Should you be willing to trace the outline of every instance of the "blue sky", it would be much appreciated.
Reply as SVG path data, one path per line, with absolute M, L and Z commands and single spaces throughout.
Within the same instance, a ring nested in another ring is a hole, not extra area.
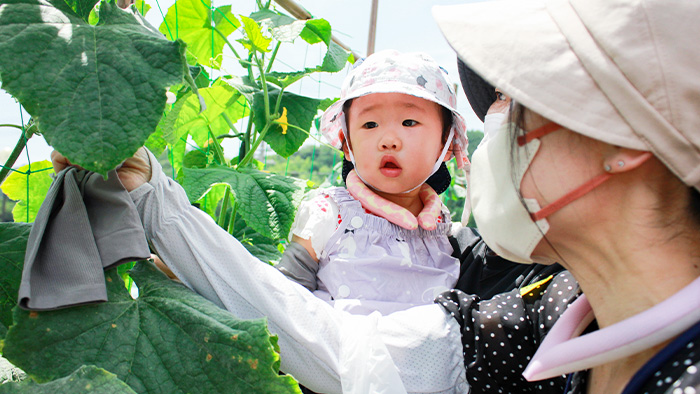
M 403 52 L 420 51 L 428 53 L 447 70 L 453 82 L 459 84 L 459 78 L 456 67 L 456 56 L 442 36 L 430 13 L 431 6 L 465 3 L 469 0 L 379 0 L 378 17 L 375 50 L 396 49 Z M 336 36 L 356 52 L 362 54 L 366 53 L 371 0 L 298 0 L 312 15 L 329 21 Z M 292 45 L 282 46 L 275 69 L 279 71 L 286 71 L 319 64 L 323 53 L 322 44 L 308 46 L 300 42 Z M 337 97 L 345 71 L 334 74 L 318 74 L 312 79 L 306 79 L 291 86 L 289 91 L 309 96 Z M 0 124 L 21 124 L 20 105 L 0 89 Z M 31 161 L 48 160 L 51 149 L 42 138 L 37 136 L 29 141 L 28 150 Z M 14 146 L 20 133 L 11 128 L 2 127 L 0 131 L 0 160 L 4 165 L 4 158 Z M 458 109 L 466 118 L 469 129 L 483 129 L 483 125 L 473 113 L 460 87 Z M 249 14 L 253 9 L 255 2 L 251 0 L 233 2 L 213 0 L 214 6 L 233 4 L 232 10 L 234 14 Z M 152 7 L 146 18 L 157 27 L 162 20 L 155 0 L 146 0 Z M 223 65 L 230 73 L 241 74 L 241 70 L 232 61 Z M 173 0 L 158 0 L 163 13 L 173 4 Z M 28 163 L 26 152 L 15 166 Z M 227 152 L 236 152 L 234 146 L 226 148 Z M 30 117 L 24 112 L 24 122 Z

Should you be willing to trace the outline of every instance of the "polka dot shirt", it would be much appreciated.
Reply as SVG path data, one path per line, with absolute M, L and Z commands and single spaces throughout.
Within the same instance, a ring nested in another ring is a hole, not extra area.
M 536 285 L 522 284 L 520 289 L 497 295 L 489 300 L 480 300 L 478 296 L 466 294 L 458 290 L 451 290 L 440 295 L 436 301 L 446 309 L 459 323 L 462 329 L 462 340 L 467 379 L 471 387 L 471 394 L 486 393 L 563 393 L 566 381 L 564 376 L 552 379 L 534 382 L 528 382 L 522 377 L 522 373 L 545 335 L 570 303 L 576 299 L 580 293 L 578 285 L 569 272 L 565 271 L 548 278 Z

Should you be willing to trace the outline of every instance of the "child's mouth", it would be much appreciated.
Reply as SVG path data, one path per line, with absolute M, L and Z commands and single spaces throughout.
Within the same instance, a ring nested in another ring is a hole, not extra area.
M 391 177 L 397 177 L 402 173 L 402 168 L 398 164 L 392 156 L 386 156 L 382 158 L 380 165 L 380 171 L 384 176 Z

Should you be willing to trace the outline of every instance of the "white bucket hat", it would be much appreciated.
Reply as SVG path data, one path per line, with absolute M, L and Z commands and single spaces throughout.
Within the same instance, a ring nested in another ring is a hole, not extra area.
M 353 69 L 345 79 L 342 85 L 340 98 L 322 114 L 320 131 L 330 144 L 340 149 L 342 145 L 341 134 L 345 132 L 345 115 L 343 111 L 343 105 L 346 101 L 369 94 L 380 93 L 401 93 L 417 97 L 434 102 L 450 110 L 453 115 L 452 129 L 454 133 L 453 142 L 458 147 L 454 151 L 458 167 L 462 169 L 467 162 L 467 149 L 466 124 L 463 117 L 456 110 L 456 95 L 452 85 L 445 71 L 428 55 L 421 53 L 403 53 L 393 50 L 385 50 L 371 55 Z
M 531 110 L 571 130 L 595 139 L 627 148 L 650 151 L 686 184 L 700 190 L 700 50 L 696 49 L 700 36 L 700 2 L 685 0 L 507 0 L 433 8 L 433 15 L 447 40 L 463 62 L 488 82 Z

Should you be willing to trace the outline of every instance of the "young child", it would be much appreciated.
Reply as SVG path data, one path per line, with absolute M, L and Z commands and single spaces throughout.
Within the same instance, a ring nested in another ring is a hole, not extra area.
M 460 268 L 448 238 L 451 225 L 450 214 L 437 196 L 449 186 L 450 176 L 444 163 L 454 155 L 460 168 L 468 163 L 465 122 L 455 109 L 456 96 L 445 72 L 426 54 L 383 51 L 371 55 L 353 69 L 343 83 L 340 100 L 328 108 L 321 118 L 321 131 L 331 144 L 342 149 L 345 155 L 343 174 L 347 188 L 336 187 L 319 190 L 315 196 L 301 204 L 291 231 L 291 242 L 277 267 L 283 273 L 340 309 L 356 314 L 368 314 L 374 311 L 387 314 L 414 306 L 432 303 L 436 295 L 455 286 Z

